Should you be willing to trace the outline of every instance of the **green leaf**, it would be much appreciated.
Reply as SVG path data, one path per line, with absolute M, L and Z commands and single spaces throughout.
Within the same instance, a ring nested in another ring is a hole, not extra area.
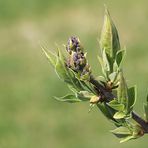
M 118 101 L 114 99 L 115 100 L 110 101 L 108 104 L 110 107 L 118 111 L 123 111 L 124 109 L 124 104 L 122 104 L 118 103 Z
M 119 127 L 113 130 L 110 131 L 119 138 L 128 137 L 126 136 L 131 135 L 131 131 L 126 127 L 123 126 Z
M 117 91 L 118 101 L 119 103 L 127 105 L 128 98 L 127 100 L 128 97 L 127 86 L 127 85 L 125 80 L 123 76 L 123 74 L 121 71 L 119 74 L 119 85 Z
M 78 92 L 85 89 L 83 87 L 80 83 L 80 82 L 76 77 L 71 71 L 70 69 L 67 69 L 69 78 L 71 81 L 72 82 L 68 84 L 69 89 L 73 91 L 73 92 Z M 76 91 L 74 91 L 74 90 L 75 90 Z
M 81 86 L 79 81 L 76 77 L 74 73 L 69 69 L 66 67 L 66 65 L 64 57 L 61 52 L 59 48 L 58 50 L 58 55 L 56 64 L 55 69 L 56 72 L 60 79 L 64 80 L 64 81 L 70 85 L 73 85 L 70 87 L 74 87 L 74 89 L 79 90 L 77 91 L 82 90 L 83 90 L 82 86 Z
M 74 93 L 77 93 L 79 90 L 74 86 L 70 84 L 68 84 L 68 88 Z
M 148 120 L 148 104 L 144 104 L 144 115 L 147 122 Z
M 55 68 L 55 70 L 59 78 L 66 82 L 70 85 L 71 85 L 71 90 L 73 86 L 73 91 L 74 89 L 79 91 L 82 90 L 83 90 L 83 89 L 79 82 L 72 73 L 70 73 L 69 69 L 66 67 L 65 62 L 64 56 L 62 54 L 59 48 L 58 51 L 58 56 L 53 54 L 52 52 L 42 47 L 42 49 L 46 56 L 50 62 Z
M 128 136 L 124 138 L 119 142 L 121 143 L 126 142 L 132 139 L 134 139 L 134 136 L 130 135 L 131 136 Z
M 80 80 L 83 81 L 87 81 L 85 80 L 89 81 L 90 79 L 90 73 L 87 73 L 87 74 L 80 76 Z
M 137 88 L 135 85 L 134 87 L 128 88 L 128 110 L 131 111 L 131 110 L 135 104 L 137 97 Z
M 104 76 L 97 76 L 95 79 L 98 81 L 106 82 L 106 80 Z
M 144 104 L 144 109 L 145 113 L 144 114 L 146 121 L 148 121 L 148 104 Z
M 75 95 L 65 95 L 67 96 L 59 97 L 54 97 L 56 100 L 64 102 L 72 103 L 81 102 L 80 98 L 79 100 Z
M 113 82 L 116 80 L 118 73 L 116 72 L 114 72 L 110 74 L 109 77 L 112 83 Z
M 58 56 L 55 68 L 55 70 L 60 79 L 64 80 L 65 82 L 70 83 L 71 81 L 69 76 L 68 73 L 67 69 L 65 65 L 64 60 L 63 60 L 59 57 Z
M 98 103 L 97 106 L 107 119 L 108 119 L 112 121 L 114 122 L 112 123 L 119 124 L 117 122 L 113 117 L 113 116 L 115 112 L 114 110 L 105 103 Z
M 125 54 L 125 50 L 119 50 L 116 54 L 116 61 L 119 68 L 123 60 Z
M 93 95 L 94 97 L 94 94 L 87 91 L 81 91 L 77 93 L 77 97 L 81 100 L 85 101 L 89 101 L 90 100 Z
M 113 117 L 115 119 L 121 119 L 125 117 L 126 117 L 125 113 L 121 111 L 117 112 L 116 112 Z
M 84 90 L 97 95 L 97 94 L 94 88 L 91 84 L 90 82 L 84 81 L 80 81 L 80 83 L 84 89 Z
M 109 61 L 107 57 L 107 55 L 104 49 L 102 53 L 103 62 L 103 66 L 105 70 L 106 73 L 110 71 L 110 65 Z
M 144 115 L 147 122 L 148 120 L 148 96 L 147 98 L 147 102 L 145 103 L 144 104 Z
M 136 124 L 137 125 L 134 125 L 132 130 L 132 134 L 135 139 L 140 137 L 144 135 L 144 133 L 143 129 L 140 125 Z
M 57 56 L 50 51 L 48 50 L 43 47 L 42 48 L 41 46 L 42 50 L 51 64 L 54 68 L 56 64 Z
M 113 22 L 107 9 L 105 11 L 104 22 L 102 30 L 100 42 L 100 46 L 102 50 L 106 50 L 105 51 L 109 56 L 114 58 L 116 54 L 117 51 L 120 50 L 120 44 L 117 30 Z
M 113 64 L 113 70 L 114 72 L 118 72 L 119 74 L 120 69 L 118 65 L 116 59 Z
M 71 80 L 71 84 L 68 84 L 69 89 L 75 93 L 79 93 L 81 91 L 86 91 L 90 92 L 95 93 L 94 90 L 94 89 L 90 84 L 89 82 L 85 81 L 81 81 L 77 76 L 73 70 L 69 69 L 68 68 L 68 73 L 70 77 Z
M 102 72 L 105 77 L 107 77 L 104 67 L 103 59 L 99 56 L 98 55 L 98 59 L 101 66 Z

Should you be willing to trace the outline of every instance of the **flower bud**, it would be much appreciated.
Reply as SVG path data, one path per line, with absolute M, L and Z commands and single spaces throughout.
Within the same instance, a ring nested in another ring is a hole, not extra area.
M 69 37 L 68 43 L 66 48 L 69 54 L 72 54 L 72 50 L 73 52 L 82 51 L 83 48 L 82 47 L 80 43 L 79 38 L 75 37 L 71 37 L 70 39 Z
M 96 96 L 92 96 L 90 100 L 91 105 L 92 104 L 95 104 L 99 102 L 100 98 L 101 97 Z
M 91 73 L 91 69 L 87 61 L 86 56 L 86 52 L 84 55 L 83 49 L 80 43 L 80 40 L 76 37 L 71 37 L 68 41 L 68 43 L 66 47 L 67 52 L 69 53 L 69 57 L 66 64 L 68 68 L 70 68 L 80 76 L 80 80 L 81 78 L 83 79 L 87 79 L 89 78 Z

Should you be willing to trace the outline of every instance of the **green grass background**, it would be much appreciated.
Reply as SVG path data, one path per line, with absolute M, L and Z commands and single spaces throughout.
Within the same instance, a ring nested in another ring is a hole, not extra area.
M 124 64 L 124 72 L 130 85 L 138 84 L 138 99 L 135 108 L 138 113 L 142 115 L 143 103 L 145 101 L 148 85 L 148 18 L 147 0 L 109 0 L 107 1 L 99 0 L 27 0 L 0 0 L 0 148 L 104 148 L 111 147 L 128 148 L 132 147 L 137 148 L 147 148 L 147 135 L 137 140 L 130 141 L 126 143 L 120 144 L 118 140 L 108 131 L 114 128 L 95 107 L 91 113 L 88 113 L 89 105 L 88 103 L 71 104 L 61 103 L 54 100 L 52 96 L 59 96 L 63 95 L 69 91 L 65 84 L 58 79 L 54 71 L 41 51 L 40 44 L 44 45 L 53 50 L 56 48 L 56 44 L 60 46 L 66 43 L 69 36 L 74 35 L 78 36 L 86 49 L 87 49 L 89 62 L 91 64 L 93 71 L 96 76 L 101 74 L 99 64 L 96 58 L 99 50 L 98 39 L 100 34 L 104 12 L 104 4 L 107 4 L 119 32 L 122 47 L 126 46 L 127 50 L 127 55 Z

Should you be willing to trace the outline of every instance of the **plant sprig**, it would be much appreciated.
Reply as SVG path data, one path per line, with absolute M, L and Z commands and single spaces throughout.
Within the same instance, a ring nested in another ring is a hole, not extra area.
M 68 87 L 71 91 L 71 94 L 68 94 L 62 97 L 55 97 L 55 99 L 65 102 L 74 103 L 78 102 L 89 101 L 91 106 L 96 105 L 107 119 L 113 123 L 117 127 L 113 130 L 110 131 L 119 138 L 121 143 L 129 140 L 138 138 L 142 136 L 148 132 L 148 98 L 146 104 L 144 104 L 144 114 L 146 119 L 144 120 L 133 111 L 134 106 L 136 102 L 137 94 L 137 86 L 128 86 L 125 78 L 123 73 L 122 64 L 125 54 L 126 50 L 121 48 L 119 39 L 118 32 L 112 19 L 110 16 L 109 12 L 106 8 L 105 11 L 104 22 L 100 39 L 100 44 L 101 54 L 98 58 L 101 66 L 102 72 L 102 79 L 96 79 L 93 75 L 92 71 L 87 59 L 87 54 L 84 49 L 78 37 L 70 37 L 66 46 L 65 52 L 59 49 L 54 53 L 44 48 L 42 48 L 46 56 L 53 67 L 56 73 L 60 79 L 67 83 Z

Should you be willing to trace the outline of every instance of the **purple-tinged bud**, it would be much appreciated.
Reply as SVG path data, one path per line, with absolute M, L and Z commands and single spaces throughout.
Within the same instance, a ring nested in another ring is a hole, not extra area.
M 70 39 L 69 37 L 68 43 L 66 49 L 69 54 L 72 54 L 72 50 L 74 52 L 82 51 L 83 49 L 80 43 L 80 42 L 79 38 L 75 37 L 71 37 Z
M 72 69 L 75 72 L 80 76 L 80 78 L 84 80 L 89 79 L 91 73 L 91 69 L 88 63 L 87 64 L 86 53 L 84 55 L 83 49 L 78 38 L 76 37 L 71 37 L 68 41 L 68 43 L 66 47 L 66 49 L 69 54 L 69 56 L 66 64 L 68 68 Z

